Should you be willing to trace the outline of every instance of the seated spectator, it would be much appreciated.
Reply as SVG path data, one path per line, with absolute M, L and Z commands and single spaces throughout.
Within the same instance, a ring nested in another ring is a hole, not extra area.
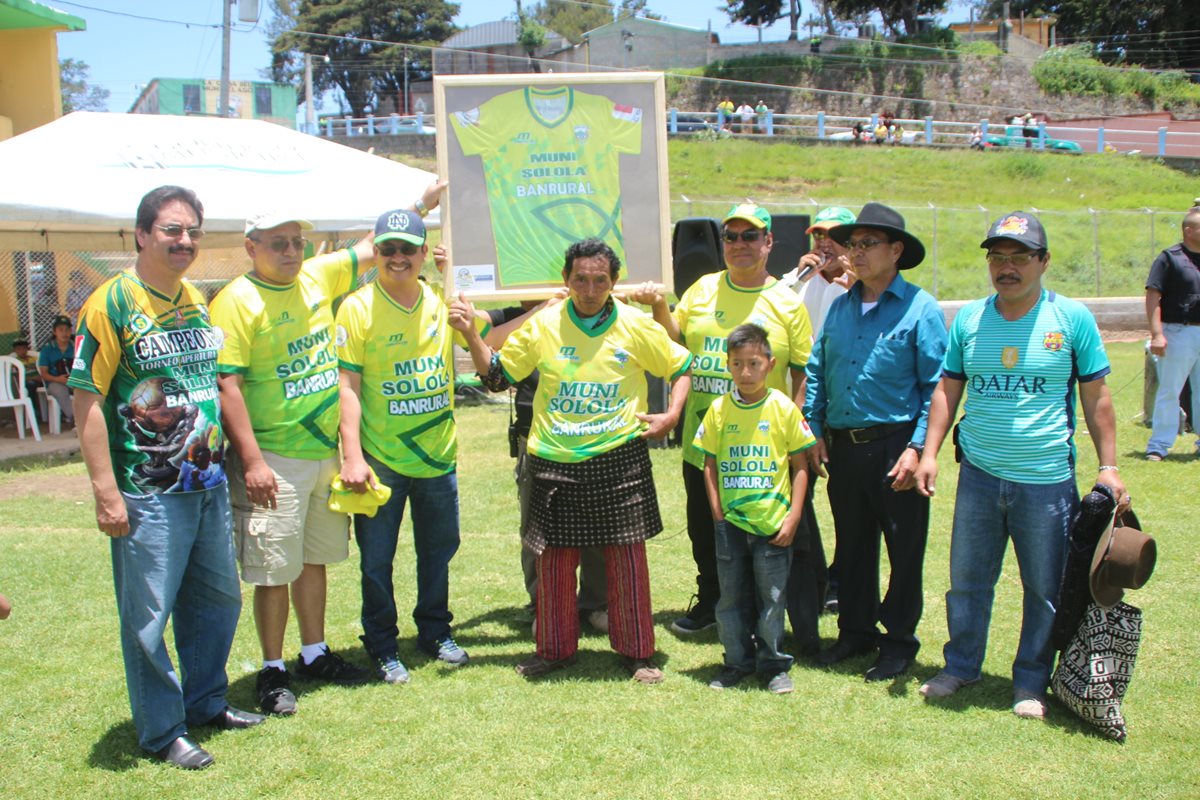
M 38 360 L 38 371 L 48 394 L 58 402 L 65 421 L 68 426 L 74 426 L 74 418 L 70 391 L 66 383 L 71 370 L 72 354 L 72 336 L 73 326 L 70 317 L 60 315 L 55 318 L 53 326 L 53 338 L 40 349 Z
M 42 383 L 37 366 L 37 358 L 29 352 L 30 346 L 28 339 L 16 339 L 12 344 L 13 349 L 11 355 L 23 364 L 25 368 L 25 384 L 27 395 L 31 398 L 35 398 L 37 389 Z M 35 401 L 34 406 L 36 417 L 41 424 L 40 409 Z

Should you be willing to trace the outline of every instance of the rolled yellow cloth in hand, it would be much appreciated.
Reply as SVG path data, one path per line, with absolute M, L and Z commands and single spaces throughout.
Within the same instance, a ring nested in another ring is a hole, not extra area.
M 373 469 L 368 466 L 373 487 L 362 493 L 358 493 L 345 486 L 339 472 L 332 480 L 328 506 L 332 511 L 350 514 L 362 514 L 368 517 L 373 517 L 379 507 L 386 503 L 390 498 L 392 491 L 389 487 L 379 482 Z

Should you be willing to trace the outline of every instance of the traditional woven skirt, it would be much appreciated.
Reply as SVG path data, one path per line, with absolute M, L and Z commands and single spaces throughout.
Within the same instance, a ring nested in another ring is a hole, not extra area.
M 635 439 L 608 452 L 578 463 L 560 463 L 529 455 L 529 466 L 531 482 L 527 524 L 523 540 L 523 545 L 539 555 L 547 546 L 580 547 L 631 544 L 647 540 L 662 531 L 662 525 L 647 444 L 642 439 Z

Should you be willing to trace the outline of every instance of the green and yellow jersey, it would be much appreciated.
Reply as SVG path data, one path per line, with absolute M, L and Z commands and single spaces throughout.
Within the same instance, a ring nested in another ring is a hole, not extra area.
M 218 359 L 218 372 L 242 375 L 242 390 L 257 443 L 261 449 L 293 458 L 317 460 L 336 455 L 339 418 L 338 360 L 333 341 L 333 301 L 352 289 L 357 276 L 357 258 L 352 250 L 342 250 L 307 260 L 294 283 L 284 286 L 269 283 L 247 273 L 231 281 L 217 296 L 211 305 L 212 322 L 223 332 L 223 343 Z
M 411 310 L 397 303 L 375 282 L 348 296 L 337 311 L 336 345 L 340 368 L 360 374 L 362 448 L 397 473 L 416 478 L 435 477 L 456 469 L 456 438 L 453 414 L 454 396 L 453 345 L 467 346 L 463 336 L 448 326 L 448 312 L 441 295 L 422 281 L 420 295 Z M 475 322 L 484 335 L 490 327 L 479 319 Z
M 141 281 L 132 270 L 120 274 L 101 285 L 81 308 L 68 386 L 104 396 L 103 406 L 114 472 L 120 491 L 137 495 L 211 488 L 224 483 L 223 460 L 224 444 L 216 379 L 220 332 L 212 326 L 202 293 L 185 280 L 173 298 L 161 293 Z M 188 461 L 187 481 L 180 480 L 181 466 Z
M 496 96 L 475 108 L 450 114 L 451 126 L 465 156 L 481 156 L 497 257 L 497 273 L 505 287 L 556 281 L 562 270 L 562 254 L 570 244 L 590 236 L 604 240 L 624 261 L 619 155 L 641 153 L 642 110 L 566 87 L 548 89 L 527 87 Z
M 509 381 L 515 384 L 537 369 L 540 374 L 527 450 L 538 457 L 557 462 L 580 462 L 611 450 L 638 436 L 646 427 L 634 416 L 647 410 L 647 386 L 644 372 L 672 381 L 687 370 L 692 357 L 683 347 L 671 341 L 664 330 L 649 315 L 614 300 L 612 311 L 598 326 L 579 318 L 570 299 L 537 313 L 509 337 L 500 351 L 500 365 Z
M 703 455 L 715 460 L 720 501 L 726 520 L 744 530 L 763 536 L 773 536 L 779 531 L 790 508 L 792 483 L 789 458 L 814 444 L 815 440 L 800 410 L 785 393 L 771 388 L 763 399 L 751 404 L 742 402 L 732 393 L 719 397 L 710 405 L 696 434 L 694 445 Z
M 732 390 L 733 386 L 726 364 L 726 337 L 738 324 L 753 323 L 766 330 L 776 364 L 767 381 L 767 386 L 788 394 L 788 368 L 803 371 L 811 355 L 812 333 L 807 312 L 802 302 L 794 292 L 772 278 L 763 287 L 748 289 L 734 285 L 725 270 L 703 276 L 686 290 L 673 312 L 685 345 L 694 356 L 692 386 L 684 413 L 684 462 L 703 469 L 704 457 L 694 444 L 696 431 L 705 413 L 714 400 Z

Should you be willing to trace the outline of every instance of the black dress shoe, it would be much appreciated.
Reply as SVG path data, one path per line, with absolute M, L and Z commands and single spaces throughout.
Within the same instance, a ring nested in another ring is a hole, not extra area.
M 241 710 L 228 705 L 224 710 L 204 724 L 213 726 L 223 730 L 243 729 L 255 726 L 265 721 L 266 717 L 260 714 Z
M 155 753 L 155 757 L 183 769 L 196 770 L 206 768 L 215 762 L 213 756 L 192 740 L 185 735 L 177 738 L 170 744 Z
M 865 674 L 865 680 L 869 682 L 888 681 L 907 671 L 913 665 L 913 659 L 896 656 L 887 656 L 881 654 Z
M 816 655 L 815 660 L 819 665 L 830 666 L 852 657 L 873 652 L 876 647 L 869 645 L 854 645 L 844 641 L 838 641 L 832 646 Z

